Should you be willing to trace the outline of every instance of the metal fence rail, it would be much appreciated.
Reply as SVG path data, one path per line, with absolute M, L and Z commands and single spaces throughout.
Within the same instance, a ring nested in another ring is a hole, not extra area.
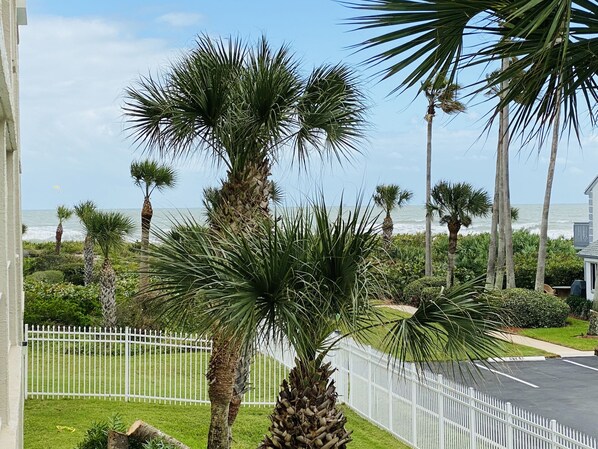
M 180 403 L 209 403 L 207 379 L 205 375 L 212 346 L 210 340 L 200 336 L 121 328 L 116 329 L 31 326 L 27 326 L 25 334 L 27 343 L 27 380 L 26 396 L 34 398 L 67 397 L 85 397 Z M 250 380 L 251 389 L 245 396 L 244 405 L 275 405 L 279 386 L 289 370 L 272 358 L 262 354 L 255 355 L 251 371 Z
M 328 358 L 336 369 L 334 376 L 340 400 L 366 418 L 417 449 L 598 449 L 597 440 L 560 424 L 486 395 L 430 372 L 419 373 L 409 364 L 402 370 L 384 354 L 345 339 Z M 196 335 L 139 331 L 132 329 L 90 329 L 42 326 L 26 328 L 27 345 L 26 394 L 30 397 L 46 398 L 61 397 L 87 397 L 173 403 L 209 403 L 205 375 L 212 342 Z M 245 396 L 243 404 L 269 406 L 275 403 L 281 382 L 294 363 L 294 352 L 289 348 L 279 346 L 261 349 L 255 356 L 250 375 L 251 390 Z

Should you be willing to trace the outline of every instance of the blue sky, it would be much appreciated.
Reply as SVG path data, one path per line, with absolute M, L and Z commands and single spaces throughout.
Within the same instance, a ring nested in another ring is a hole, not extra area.
M 268 0 L 171 1 L 131 0 L 123 1 L 27 0 L 28 25 L 20 29 L 22 184 L 23 209 L 53 209 L 59 204 L 71 205 L 82 200 L 93 199 L 103 208 L 136 208 L 141 204 L 140 193 L 130 180 L 129 167 L 131 161 L 142 157 L 123 130 L 125 126 L 122 114 L 123 90 L 142 74 L 156 73 L 192 45 L 198 33 L 207 33 L 212 36 L 232 35 L 254 40 L 264 33 L 273 45 L 288 43 L 302 61 L 306 70 L 322 63 L 342 61 L 354 67 L 359 74 L 371 104 L 368 141 L 350 164 L 339 165 L 314 160 L 307 172 L 299 172 L 284 160 L 272 174 L 287 193 L 287 200 L 292 203 L 321 190 L 332 203 L 342 196 L 349 202 L 361 191 L 368 196 L 378 183 L 396 183 L 415 192 L 413 204 L 423 204 L 425 181 L 425 105 L 415 90 L 388 97 L 397 80 L 380 82 L 375 70 L 361 64 L 367 54 L 354 52 L 350 47 L 369 36 L 342 23 L 355 13 L 333 0 L 307 0 L 296 2 Z M 496 133 L 483 134 L 484 117 L 490 106 L 479 99 L 472 99 L 467 112 L 451 119 L 438 114 L 435 122 L 432 178 L 465 181 L 493 192 Z M 583 151 L 575 141 L 561 143 L 553 190 L 553 203 L 581 203 L 587 200 L 583 192 L 598 172 L 598 134 L 586 128 L 582 139 Z M 511 164 L 512 202 L 518 204 L 536 204 L 543 200 L 548 151 L 513 147 Z M 199 208 L 203 187 L 217 185 L 222 174 L 203 159 L 179 166 L 180 180 L 178 188 L 153 195 L 154 207 Z

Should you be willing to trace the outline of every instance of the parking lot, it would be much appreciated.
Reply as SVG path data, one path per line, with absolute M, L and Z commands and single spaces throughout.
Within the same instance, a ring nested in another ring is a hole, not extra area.
M 551 359 L 540 361 L 499 362 L 490 365 L 476 364 L 479 372 L 465 375 L 465 378 L 443 370 L 444 374 L 490 395 L 550 419 L 555 419 L 559 422 L 594 437 L 598 438 L 598 356 Z

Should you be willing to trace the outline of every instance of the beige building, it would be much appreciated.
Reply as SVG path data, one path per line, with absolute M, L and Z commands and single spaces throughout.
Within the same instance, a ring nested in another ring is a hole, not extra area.
M 0 0 L 0 94 L 0 449 L 21 449 L 23 445 L 23 379 L 22 372 L 24 352 L 22 347 L 23 335 L 23 312 L 21 223 L 20 200 L 19 96 L 18 26 L 26 24 L 25 0 Z

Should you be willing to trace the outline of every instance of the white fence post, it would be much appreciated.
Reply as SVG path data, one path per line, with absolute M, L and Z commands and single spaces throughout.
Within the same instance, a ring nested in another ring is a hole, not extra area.
M 23 364 L 22 366 L 23 372 L 22 376 L 24 384 L 23 387 L 24 395 L 24 399 L 28 399 L 28 378 L 29 380 L 28 371 L 28 339 L 29 327 L 27 323 L 25 325 L 22 348 L 23 346 Z
M 394 428 L 393 421 L 394 423 L 393 410 L 393 404 L 394 400 L 393 393 L 393 369 L 389 365 L 387 372 L 388 389 L 389 407 L 388 411 L 389 415 L 389 423 L 388 428 L 394 433 Z
M 439 449 L 445 449 L 445 433 L 444 410 L 444 386 L 442 373 L 437 376 L 438 405 L 439 432 L 438 434 L 439 442 Z
M 475 390 L 471 387 L 468 388 L 469 398 L 469 414 L 470 436 L 470 449 L 476 449 L 477 447 L 476 422 L 476 418 L 475 411 L 476 413 L 475 394 Z
M 128 325 L 125 329 L 125 361 L 125 382 L 124 389 L 125 401 L 129 401 L 130 389 L 130 334 Z
M 550 448 L 552 449 L 556 449 L 558 448 L 557 443 L 557 423 L 555 419 L 551 419 L 553 420 L 550 420 L 550 439 L 551 443 Z
M 368 375 L 369 384 L 369 388 L 367 389 L 368 393 L 368 418 L 373 419 L 373 404 L 374 388 L 373 375 L 372 348 L 368 345 L 367 353 Z
M 411 406 L 412 424 L 412 442 L 413 446 L 417 447 L 417 439 L 418 441 L 417 434 L 417 384 L 415 376 L 415 373 L 412 369 L 410 374 L 411 388 Z
M 512 405 L 509 401 L 506 404 L 506 426 L 507 424 L 506 432 L 507 440 L 506 438 L 507 449 L 514 449 L 514 435 L 513 416 Z

